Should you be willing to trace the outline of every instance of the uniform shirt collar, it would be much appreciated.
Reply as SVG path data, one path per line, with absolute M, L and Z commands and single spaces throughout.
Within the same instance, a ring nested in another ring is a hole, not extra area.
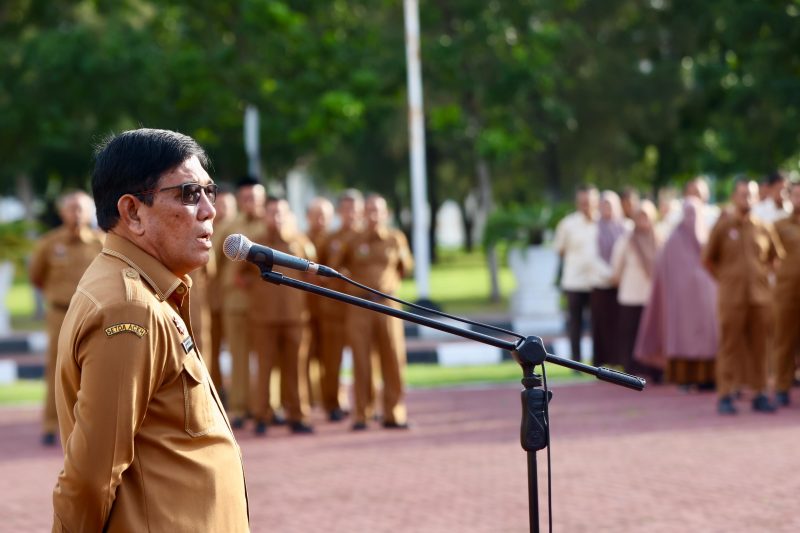
M 162 263 L 129 240 L 113 233 L 108 233 L 102 253 L 119 258 L 139 273 L 142 278 L 151 286 L 160 300 L 167 300 L 173 293 L 177 294 L 179 300 L 182 301 L 192 284 L 191 279 L 188 275 L 180 278 L 166 268 Z
M 267 229 L 266 234 L 268 239 L 274 242 L 276 241 L 288 244 L 292 238 L 295 233 L 285 226 L 276 231 L 273 229 Z
M 753 224 L 755 217 L 751 211 L 746 214 L 742 214 L 736 210 L 733 219 L 740 225 L 749 224 Z
M 380 239 L 386 239 L 389 235 L 389 228 L 385 226 L 379 226 L 374 229 L 368 229 L 367 232 L 370 236 L 376 237 Z
M 89 243 L 93 241 L 97 240 L 95 233 L 91 228 L 85 226 L 80 228 L 77 234 L 65 226 L 62 225 L 60 229 L 65 238 L 70 241 L 79 241 L 83 243 Z

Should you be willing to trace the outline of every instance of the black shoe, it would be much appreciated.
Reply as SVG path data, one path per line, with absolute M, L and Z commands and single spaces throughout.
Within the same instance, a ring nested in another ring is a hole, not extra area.
M 760 394 L 754 398 L 752 402 L 752 406 L 753 410 L 757 412 L 768 413 L 773 413 L 776 411 L 776 407 L 770 402 L 767 396 L 763 394 Z
M 242 429 L 244 426 L 244 418 L 242 417 L 234 417 L 231 422 L 231 425 L 232 429 Z
M 790 405 L 790 397 L 788 392 L 777 392 L 775 396 L 775 402 L 778 407 L 786 407 Z
M 730 396 L 726 396 L 719 399 L 718 406 L 717 410 L 719 414 L 724 415 L 733 415 L 737 414 L 737 411 Z
M 398 423 L 394 421 L 385 421 L 382 426 L 386 429 L 396 429 L 407 430 L 411 428 L 407 422 L 402 423 Z
M 716 389 L 715 384 L 714 382 L 704 382 L 698 384 L 697 387 L 698 392 L 712 392 Z
M 287 423 L 286 419 L 282 416 L 277 414 L 274 414 L 271 420 L 271 425 L 280 426 L 286 425 Z
M 309 434 L 313 433 L 313 427 L 303 422 L 298 421 L 294 421 L 289 423 L 291 433 L 296 434 Z
M 351 430 L 356 431 L 363 431 L 367 429 L 367 424 L 364 422 L 355 422 L 352 426 Z
M 41 440 L 42 445 L 48 447 L 55 446 L 56 442 L 56 438 L 55 433 L 51 432 L 47 432 L 42 435 Z
M 342 420 L 346 418 L 347 413 L 341 409 L 337 408 L 331 411 L 328 416 L 328 420 L 331 422 L 337 422 Z
M 267 431 L 267 427 L 268 427 L 266 423 L 262 421 L 259 421 L 255 423 L 254 434 L 258 436 L 262 436 L 265 435 Z

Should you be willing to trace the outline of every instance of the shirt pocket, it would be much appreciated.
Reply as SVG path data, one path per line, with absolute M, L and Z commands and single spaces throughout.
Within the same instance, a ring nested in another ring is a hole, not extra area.
M 185 423 L 185 430 L 190 436 L 195 437 L 203 436 L 211 430 L 213 423 L 206 375 L 200 362 L 195 356 L 190 356 L 184 361 L 181 375 L 183 387 Z

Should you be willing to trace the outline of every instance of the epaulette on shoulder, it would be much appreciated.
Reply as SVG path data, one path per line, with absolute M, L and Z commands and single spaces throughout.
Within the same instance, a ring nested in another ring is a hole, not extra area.
M 149 292 L 142 281 L 139 274 L 135 269 L 128 267 L 121 269 L 121 274 L 125 290 L 126 301 L 132 301 L 147 302 L 150 296 Z

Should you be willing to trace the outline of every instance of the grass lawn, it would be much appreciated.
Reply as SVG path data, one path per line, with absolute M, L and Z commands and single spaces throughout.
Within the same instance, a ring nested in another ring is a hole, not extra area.
M 453 313 L 481 313 L 504 312 L 508 310 L 508 298 L 515 285 L 513 275 L 506 265 L 501 266 L 499 276 L 502 301 L 495 303 L 489 301 L 490 287 L 489 269 L 483 251 L 468 252 L 443 250 L 439 253 L 439 263 L 432 266 L 430 276 L 430 298 L 436 303 L 442 306 L 445 311 Z M 414 301 L 419 298 L 413 278 L 404 280 L 398 296 L 403 299 Z
M 490 284 L 489 274 L 486 258 L 481 250 L 468 253 L 462 251 L 442 250 L 439 254 L 439 263 L 432 266 L 430 276 L 431 299 L 443 307 L 445 311 L 458 314 L 507 312 L 508 308 L 508 298 L 515 285 L 513 275 L 507 266 L 501 266 L 499 276 L 502 300 L 498 302 L 489 302 Z M 45 328 L 43 322 L 34 318 L 35 308 L 34 292 L 23 273 L 17 273 L 15 281 L 5 303 L 11 316 L 12 327 L 16 330 L 27 331 Z M 398 297 L 411 301 L 418 299 L 415 280 L 406 278 L 403 282 Z
M 13 284 L 7 296 L 5 304 L 10 314 L 12 329 L 19 331 L 28 331 L 45 329 L 43 320 L 38 320 L 34 318 L 35 310 L 35 302 L 33 289 L 25 276 L 17 275 Z
M 521 367 L 515 362 L 510 361 L 497 364 L 453 367 L 442 367 L 432 364 L 414 364 L 407 367 L 406 380 L 409 387 L 414 388 L 434 388 L 472 384 L 482 384 L 519 382 L 522 376 Z M 0 385 L 0 406 L 31 404 L 39 404 L 44 401 L 45 387 L 43 380 L 21 380 L 9 385 Z M 571 370 L 548 364 L 548 379 L 555 382 L 564 380 L 591 379 L 585 376 L 576 376 Z
M 40 404 L 44 402 L 45 388 L 45 384 L 44 380 L 27 380 L 19 380 L 14 383 L 7 385 L 0 385 L 0 406 L 28 404 Z
M 431 388 L 470 384 L 505 383 L 515 382 L 519 383 L 522 377 L 521 367 L 515 361 L 508 361 L 497 364 L 450 367 L 443 367 L 433 364 L 415 364 L 407 366 L 406 377 L 407 384 L 413 388 Z M 593 379 L 587 376 L 577 375 L 571 370 L 554 365 L 547 365 L 548 381 L 557 381 L 587 379 Z

